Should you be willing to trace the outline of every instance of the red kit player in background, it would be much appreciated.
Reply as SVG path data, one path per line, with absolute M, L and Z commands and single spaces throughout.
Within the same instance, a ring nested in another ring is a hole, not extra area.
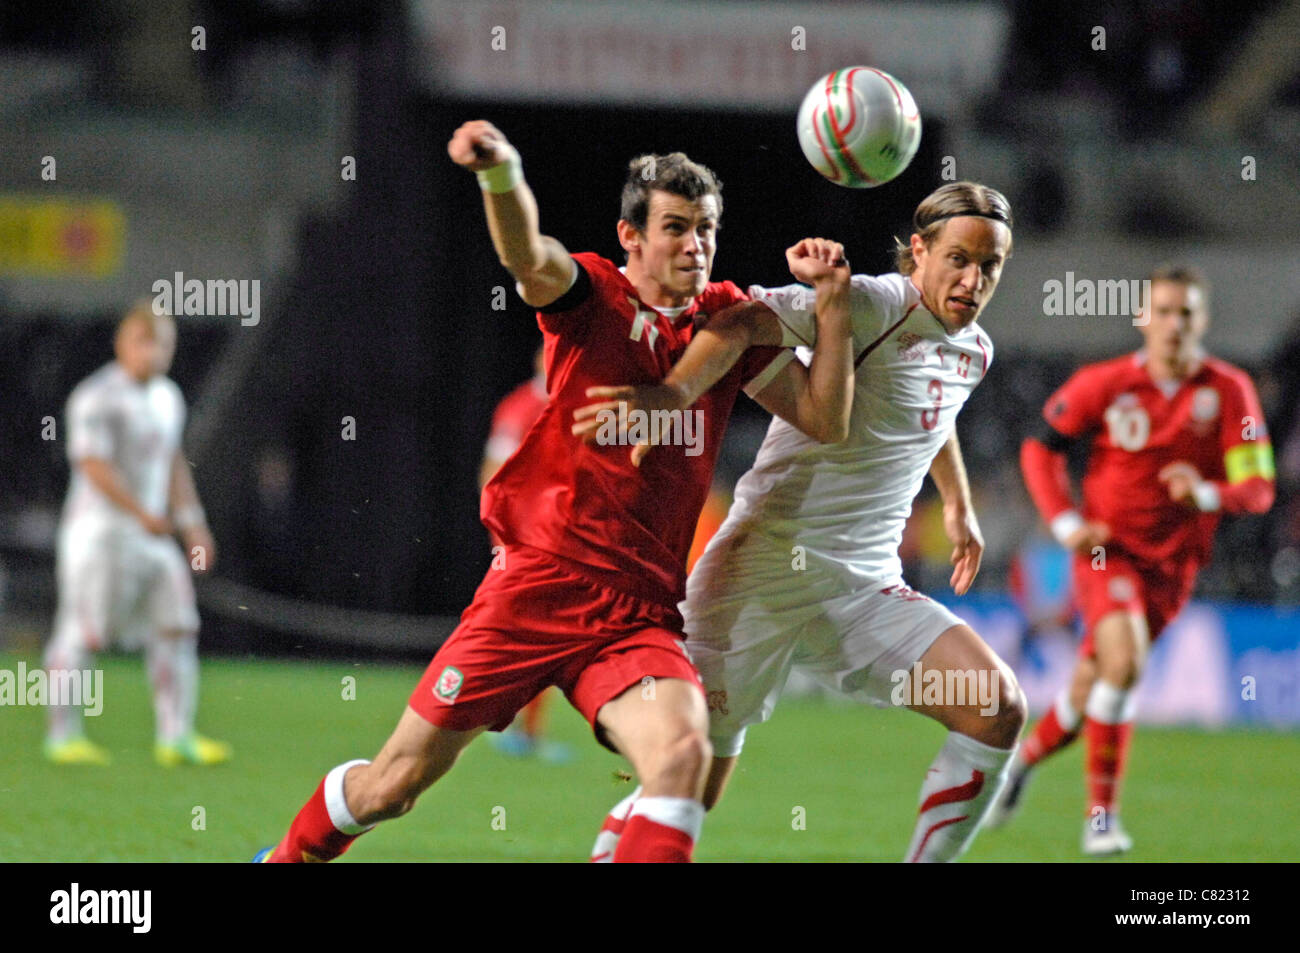
M 548 401 L 544 346 L 539 344 L 533 359 L 534 374 L 503 397 L 495 408 L 479 474 L 479 490 L 483 489 L 500 468 L 520 447 L 526 434 L 543 412 Z M 510 729 L 494 737 L 497 749 L 507 755 L 518 757 L 538 756 L 541 760 L 553 763 L 564 763 L 570 756 L 566 745 L 544 739 L 544 729 L 550 689 L 545 689 L 524 707 Z M 493 533 L 491 541 L 494 548 L 503 544 Z
M 1208 325 L 1208 283 L 1197 271 L 1184 267 L 1166 267 L 1153 272 L 1145 289 L 1149 299 L 1136 319 L 1146 343 L 1138 352 L 1083 367 L 1047 400 L 1039 429 L 1023 442 L 1021 460 L 1026 484 L 1038 509 L 1058 540 L 1073 553 L 1074 598 L 1082 613 L 1085 633 L 1073 679 L 1022 745 L 994 815 L 1003 824 L 1020 804 L 1028 773 L 1038 762 L 1072 742 L 1082 728 L 1087 746 L 1085 766 L 1088 800 L 1082 844 L 1083 852 L 1096 855 L 1126 852 L 1133 843 L 1119 822 L 1118 795 L 1133 725 L 1136 689 L 1149 646 L 1190 599 L 1198 570 L 1209 561 L 1220 514 L 1265 513 L 1275 497 L 1272 451 L 1255 388 L 1245 372 L 1202 351 L 1201 341 Z M 1066 450 L 1077 441 L 1090 441 L 1080 512 L 1074 506 L 1066 466 Z
M 548 685 L 558 685 L 603 743 L 627 757 L 645 788 L 620 840 L 615 861 L 689 861 L 704 815 L 701 797 L 711 756 L 706 705 L 698 675 L 685 652 L 678 603 L 684 598 L 686 558 L 736 393 L 782 354 L 778 348 L 754 348 L 704 395 L 689 394 L 684 406 L 699 408 L 689 440 L 684 416 L 678 442 L 634 467 L 627 446 L 592 444 L 573 434 L 573 412 L 590 401 L 588 390 L 612 378 L 637 383 L 663 382 L 695 336 L 728 318 L 718 312 L 747 299 L 734 283 L 709 281 L 722 205 L 719 184 L 711 172 L 680 154 L 638 157 L 630 165 L 616 235 L 628 258 L 625 269 L 591 252 L 572 255 L 555 239 L 540 233 L 536 201 L 523 179 L 519 154 L 489 122 L 477 121 L 459 127 L 447 148 L 453 161 L 478 175 L 493 246 L 525 302 L 538 309 L 551 399 L 520 447 L 487 484 L 481 501 L 484 524 L 506 547 L 417 686 L 399 723 L 373 762 L 352 761 L 331 770 L 295 818 L 284 840 L 255 859 L 277 862 L 325 861 L 338 856 L 373 824 L 409 812 L 417 797 L 451 768 L 463 748 L 485 729 L 504 730 L 521 707 Z M 817 288 L 818 343 L 809 369 L 794 361 L 748 388 L 792 397 L 792 423 L 829 439 L 841 439 L 847 425 L 853 377 L 846 263 L 838 244 L 809 238 L 786 252 L 793 275 Z

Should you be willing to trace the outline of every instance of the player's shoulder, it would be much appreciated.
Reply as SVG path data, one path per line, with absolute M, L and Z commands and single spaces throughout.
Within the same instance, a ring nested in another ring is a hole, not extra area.
M 102 402 L 110 398 L 114 394 L 121 391 L 125 383 L 125 375 L 116 362 L 109 362 L 81 380 L 72 390 L 69 397 L 69 405 L 91 402 Z
M 571 254 L 572 259 L 593 278 L 614 276 L 619 274 L 618 267 L 615 263 L 596 252 L 579 252 Z
M 547 396 L 544 390 L 540 391 L 534 380 L 530 378 L 515 387 L 501 399 L 496 408 L 496 417 L 503 418 L 531 413 L 536 408 L 544 407 L 547 401 Z
M 1253 390 L 1254 386 L 1252 378 L 1247 371 L 1227 361 L 1212 355 L 1206 355 L 1203 359 L 1203 366 L 1207 375 L 1214 383 L 1235 386 L 1242 389 Z
M 701 310 L 710 313 L 729 306 L 738 302 L 750 300 L 750 295 L 731 280 L 709 281 L 704 290 L 696 299 Z
M 855 274 L 850 277 L 850 294 L 870 299 L 878 308 L 901 313 L 913 304 L 920 302 L 920 295 L 907 277 L 896 272 L 879 275 Z
M 169 377 L 164 375 L 160 375 L 154 378 L 153 385 L 162 391 L 172 400 L 177 403 L 183 405 L 184 401 L 183 392 L 177 383 Z

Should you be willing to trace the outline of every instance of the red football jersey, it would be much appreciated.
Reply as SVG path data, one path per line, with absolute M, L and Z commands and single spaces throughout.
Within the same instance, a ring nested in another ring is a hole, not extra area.
M 1068 438 L 1091 437 L 1091 448 L 1082 487 L 1082 517 L 1107 523 L 1117 544 L 1137 558 L 1152 563 L 1185 559 L 1203 565 L 1211 556 L 1212 538 L 1222 511 L 1258 510 L 1253 498 L 1262 495 L 1254 484 L 1267 482 L 1267 496 L 1271 502 L 1272 456 L 1256 390 L 1244 371 L 1208 355 L 1197 372 L 1175 388 L 1164 390 L 1149 375 L 1143 351 L 1083 367 L 1046 401 L 1044 416 L 1051 427 Z M 1167 485 L 1157 477 L 1166 465 L 1179 461 L 1191 463 L 1204 479 L 1214 481 L 1221 495 L 1223 510 L 1206 513 L 1170 499 Z M 1048 522 L 1069 506 L 1068 499 L 1055 498 L 1038 484 L 1034 497 Z M 1239 506 L 1236 495 L 1252 502 Z
M 573 255 L 581 270 L 573 288 L 553 305 L 539 311 L 550 401 L 519 449 L 485 486 L 481 509 L 484 525 L 506 543 L 526 545 L 584 565 L 598 581 L 630 594 L 675 606 L 684 596 L 686 559 L 728 419 L 738 392 L 780 353 L 779 348 L 753 348 L 683 415 L 690 415 L 690 440 L 683 420 L 680 444 L 653 448 L 639 468 L 631 465 L 629 445 L 588 445 L 572 434 L 573 410 L 593 402 L 585 393 L 588 386 L 655 383 L 666 377 L 708 315 L 748 298 L 733 282 L 713 282 L 673 321 L 641 302 L 633 286 L 613 263 L 591 252 Z M 698 419 L 703 432 L 693 430 Z
M 548 395 L 543 381 L 533 378 L 520 384 L 501 400 L 494 411 L 485 455 L 492 460 L 504 461 L 518 449 L 528 431 L 540 416 L 548 401 Z

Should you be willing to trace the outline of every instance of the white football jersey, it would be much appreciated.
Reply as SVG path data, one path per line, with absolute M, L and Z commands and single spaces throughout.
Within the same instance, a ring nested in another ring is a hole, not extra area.
M 173 460 L 181 444 L 187 411 L 179 387 L 166 376 L 156 376 L 143 385 L 132 379 L 118 363 L 111 362 L 77 385 L 68 401 L 66 419 L 68 456 L 72 472 L 64 514 L 65 521 L 93 520 L 136 526 L 138 522 L 110 501 L 82 473 L 76 463 L 89 457 L 109 461 L 117 470 L 126 488 L 151 515 L 166 516 Z
M 911 507 L 934 458 L 952 431 L 959 411 L 992 362 L 992 342 L 976 323 L 953 335 L 920 302 L 920 294 L 908 278 L 898 273 L 877 276 L 853 275 L 850 293 L 856 375 L 848 439 L 838 444 L 820 444 L 780 418 L 773 419 L 753 466 L 737 484 L 734 504 L 719 537 L 749 527 L 791 549 L 800 545 L 808 562 L 832 571 L 850 587 L 902 578 L 898 549 Z M 750 386 L 755 393 L 795 356 L 809 364 L 816 333 L 814 292 L 801 284 L 772 289 L 750 287 L 750 296 L 773 308 L 785 330 L 785 344 L 799 349 L 785 352 Z

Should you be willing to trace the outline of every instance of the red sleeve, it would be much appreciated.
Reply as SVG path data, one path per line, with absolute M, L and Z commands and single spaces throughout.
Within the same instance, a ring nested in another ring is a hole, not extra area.
M 557 300 L 537 310 L 538 323 L 541 330 L 558 336 L 580 334 L 585 330 L 589 322 L 588 312 L 592 304 L 600 298 L 601 285 L 606 279 L 602 258 L 594 253 L 577 253 L 572 256 L 576 266 L 575 283 Z
M 1096 365 L 1081 368 L 1045 402 L 1043 417 L 1054 430 L 1069 438 L 1083 437 L 1101 426 L 1108 395 L 1103 385 L 1100 369 Z
M 1262 514 L 1271 507 L 1275 497 L 1275 475 L 1271 443 L 1256 391 L 1248 376 L 1238 371 L 1220 389 L 1223 403 L 1222 412 L 1221 442 L 1227 479 L 1213 482 L 1219 494 L 1221 511 L 1231 514 L 1249 513 Z
M 1064 452 L 1051 450 L 1037 438 L 1030 437 L 1023 440 L 1020 458 L 1022 471 L 1027 489 L 1045 523 L 1051 524 L 1052 520 L 1063 512 L 1074 508 Z
M 1089 366 L 1079 370 L 1049 397 L 1044 406 L 1042 421 L 1036 431 L 1023 442 L 1021 450 L 1021 467 L 1028 491 L 1044 521 L 1050 525 L 1053 519 L 1074 506 L 1066 464 L 1065 449 L 1072 440 L 1087 436 L 1101 425 L 1106 393 L 1101 384 L 1099 369 Z
M 741 356 L 737 364 L 740 376 L 740 384 L 742 388 L 761 374 L 775 358 L 787 349 L 779 346 L 757 346 L 748 348 Z M 713 304 L 710 310 L 718 310 L 739 303 L 752 300 L 748 294 L 732 281 L 719 282 L 718 289 L 723 297 L 718 304 Z

